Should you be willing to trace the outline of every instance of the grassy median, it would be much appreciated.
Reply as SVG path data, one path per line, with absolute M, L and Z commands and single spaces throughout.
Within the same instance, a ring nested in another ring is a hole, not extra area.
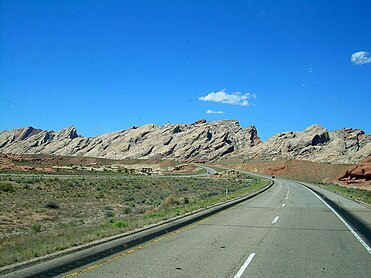
M 0 176 L 0 266 L 6 265 L 36 257 L 113 235 L 118 234 L 161 221 L 240 196 L 256 191 L 268 184 L 267 181 L 243 175 L 238 178 L 190 177 L 172 177 L 124 175 L 117 176 L 113 175 L 105 177 L 86 176 L 74 178 L 5 176 Z M 229 191 L 226 197 L 226 187 Z

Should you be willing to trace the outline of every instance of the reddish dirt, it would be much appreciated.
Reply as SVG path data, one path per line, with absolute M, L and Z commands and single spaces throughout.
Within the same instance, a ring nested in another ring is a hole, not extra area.
M 316 163 L 308 161 L 293 160 L 273 161 L 249 161 L 244 163 L 228 164 L 223 165 L 241 169 L 253 172 L 263 173 L 268 175 L 285 177 L 314 182 L 335 183 L 351 187 L 361 188 L 371 190 L 371 183 L 370 179 L 371 171 L 371 157 L 369 157 L 357 165 L 339 165 L 324 163 Z M 97 167 L 119 162 L 115 160 L 96 158 L 41 155 L 26 155 L 0 154 L 0 170 L 32 171 L 51 172 L 56 171 L 51 166 L 76 165 Z M 154 161 L 148 160 L 133 160 L 121 161 L 127 164 L 134 164 L 159 163 L 163 167 L 176 167 L 175 172 L 194 172 L 196 167 L 187 164 L 183 165 L 169 160 Z
M 368 158 L 359 165 L 339 165 L 324 163 L 318 163 L 307 161 L 294 160 L 274 161 L 251 161 L 240 164 L 225 164 L 222 166 L 227 166 L 253 172 L 261 173 L 273 176 L 278 176 L 291 178 L 306 181 L 318 183 L 334 183 L 349 187 L 371 190 L 371 181 L 366 179 L 371 165 L 371 159 Z M 359 173 L 365 173 L 365 175 L 360 176 Z
M 25 171 L 29 171 L 50 172 L 55 172 L 55 169 L 48 167 L 31 166 L 27 164 L 36 162 L 42 164 L 43 160 L 37 160 L 33 158 L 29 158 L 18 155 L 10 154 L 0 154 L 0 170 L 6 170 Z M 24 164 L 26 165 L 21 165 Z
M 185 165 L 181 165 L 175 166 L 171 172 L 174 173 L 191 173 L 197 170 L 198 168 L 196 166 L 187 164 L 183 164 Z
M 278 176 L 310 181 L 315 182 L 329 181 L 335 179 L 351 165 L 338 165 L 323 163 L 317 163 L 308 161 L 294 160 L 284 160 L 282 161 L 250 161 L 245 163 L 239 164 L 229 164 L 230 167 L 234 167 L 245 170 L 253 172 L 261 173 L 274 176 Z

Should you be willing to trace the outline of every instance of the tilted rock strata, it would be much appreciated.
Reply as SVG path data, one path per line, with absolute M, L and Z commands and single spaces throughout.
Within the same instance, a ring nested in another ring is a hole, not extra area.
M 210 161 L 218 159 L 261 160 L 306 160 L 316 162 L 327 162 L 335 164 L 352 164 L 357 163 L 371 154 L 371 135 L 359 129 L 346 128 L 329 132 L 328 130 L 318 125 L 311 126 L 303 131 L 297 132 L 292 131 L 276 134 L 262 144 L 254 126 L 243 129 L 237 121 L 229 120 L 217 121 L 207 123 L 204 119 L 191 124 L 168 124 L 161 126 L 150 124 L 110 133 L 95 137 L 83 137 L 78 135 L 76 129 L 72 126 L 58 132 L 41 130 L 30 127 L 0 132 L 0 152 L 4 153 L 25 154 L 44 154 L 95 157 L 118 159 L 132 158 L 149 159 L 169 159 L 193 161 Z
M 78 156 L 102 157 L 116 159 L 132 158 L 155 159 L 166 158 L 170 159 L 194 161 L 208 161 L 213 160 L 239 149 L 252 147 L 261 142 L 254 125 L 243 129 L 237 121 L 227 120 L 207 123 L 203 120 L 190 124 L 168 124 L 161 126 L 150 124 L 110 133 L 95 137 L 84 137 L 78 136 L 75 128 L 71 126 L 58 132 L 41 130 L 30 127 L 0 132 L 0 152 L 4 153 L 25 154 L 40 153 L 44 154 Z
M 291 131 L 277 134 L 273 136 L 265 142 L 252 147 L 248 149 L 239 150 L 229 155 L 230 158 L 236 157 L 247 160 L 257 159 L 262 160 L 306 160 L 314 162 L 325 162 L 337 164 L 352 164 L 360 161 L 371 154 L 371 135 L 359 129 L 346 128 L 330 132 L 326 129 L 318 125 L 313 125 L 300 132 L 295 132 Z

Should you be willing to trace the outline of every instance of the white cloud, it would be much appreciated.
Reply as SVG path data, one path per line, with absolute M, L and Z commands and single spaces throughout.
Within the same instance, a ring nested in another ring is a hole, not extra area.
M 353 64 L 359 65 L 371 63 L 371 57 L 369 53 L 365 51 L 358 51 L 360 52 L 353 53 L 351 57 L 351 60 Z
M 212 92 L 205 96 L 199 97 L 198 99 L 202 101 L 212 101 L 214 102 L 228 104 L 233 105 L 248 106 L 249 104 L 249 99 L 255 99 L 256 95 L 255 94 L 251 94 L 249 93 L 243 94 L 239 92 L 235 92 L 231 94 L 229 94 L 224 91 L 226 91 L 224 88 L 223 90 L 216 92 Z
M 225 112 L 221 111 L 207 110 L 206 113 L 209 114 L 225 114 L 223 113 Z

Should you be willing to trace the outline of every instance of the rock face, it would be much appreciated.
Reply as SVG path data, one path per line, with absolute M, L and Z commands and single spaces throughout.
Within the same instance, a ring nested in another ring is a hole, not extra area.
M 335 164 L 352 164 L 357 163 L 371 154 L 371 134 L 366 134 L 360 129 L 346 128 L 330 132 L 326 129 L 318 125 L 313 125 L 300 132 L 286 132 L 275 135 L 262 144 L 254 125 L 243 129 L 238 122 L 233 120 L 224 120 L 207 123 L 205 119 L 191 124 L 168 124 L 161 126 L 150 124 L 110 133 L 95 137 L 83 137 L 78 135 L 75 127 L 71 126 L 58 132 L 36 129 L 29 127 L 0 132 L 0 153 L 27 154 L 44 154 L 108 158 L 117 159 L 133 158 L 152 159 L 169 159 L 191 161 L 211 161 L 219 159 L 227 159 L 251 160 L 255 159 L 272 161 L 281 160 L 304 160 L 316 162 L 327 162 Z
M 367 181 L 371 181 L 371 156 L 369 156 L 360 163 L 348 169 L 343 175 L 338 178 L 339 181 L 348 181 L 348 183 L 357 182 L 361 180 Z
M 351 164 L 356 163 L 371 154 L 371 135 L 359 129 L 354 129 L 348 128 L 337 130 L 330 132 L 319 125 L 313 125 L 300 132 L 293 132 L 293 131 L 276 134 L 262 144 L 258 144 L 248 149 L 239 150 L 229 155 L 229 158 L 238 157 L 247 160 L 253 159 L 268 160 L 306 160 L 314 162 L 327 162 L 335 164 Z
M 243 129 L 237 121 L 229 120 L 212 122 L 208 123 L 204 119 L 191 124 L 168 124 L 161 126 L 151 124 L 106 134 L 95 137 L 82 137 L 78 135 L 75 127 L 71 126 L 58 132 L 41 130 L 30 127 L 0 132 L 0 153 L 29 154 L 37 153 L 58 155 L 81 156 L 100 157 L 118 159 L 130 158 L 159 159 L 163 158 L 179 160 L 198 161 L 207 161 L 214 160 L 234 151 L 244 148 L 250 148 L 260 143 L 261 141 L 254 126 Z

